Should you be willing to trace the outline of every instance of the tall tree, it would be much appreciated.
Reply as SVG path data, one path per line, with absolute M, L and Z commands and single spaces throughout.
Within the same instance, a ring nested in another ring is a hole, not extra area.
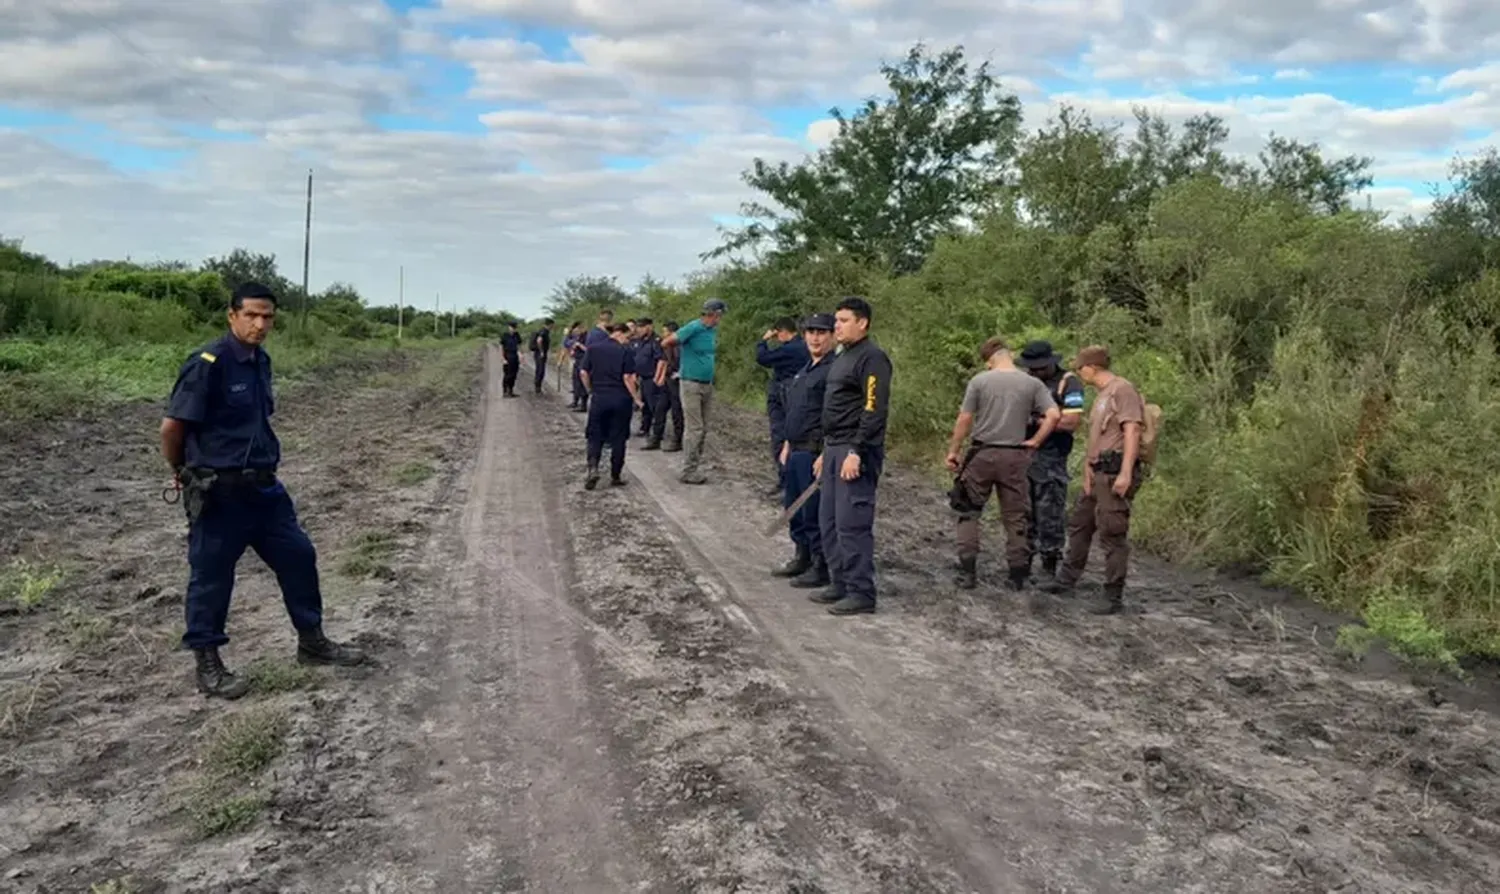
M 619 286 L 616 277 L 588 276 L 575 276 L 556 286 L 546 300 L 544 307 L 548 315 L 558 318 L 568 316 L 577 309 L 588 307 L 608 307 L 615 308 L 632 302 L 632 296 Z
M 741 214 L 751 222 L 726 234 L 723 244 L 703 256 L 704 261 L 744 250 L 769 248 L 775 254 L 807 256 L 847 254 L 898 275 L 918 270 L 939 235 L 976 216 L 1003 182 L 1017 143 L 1022 118 L 1019 98 L 1003 89 L 986 62 L 971 71 L 959 45 L 932 56 L 918 43 L 901 62 L 880 66 L 890 92 L 885 98 L 868 100 L 850 117 L 836 107 L 830 111 L 838 130 L 830 145 L 797 165 L 756 159 L 742 180 L 766 199 L 743 204 Z

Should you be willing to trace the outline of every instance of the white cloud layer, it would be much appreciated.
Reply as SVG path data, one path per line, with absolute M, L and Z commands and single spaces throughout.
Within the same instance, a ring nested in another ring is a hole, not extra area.
M 351 280 L 373 301 L 394 301 L 398 265 L 406 266 L 409 299 L 535 312 L 552 283 L 578 273 L 677 276 L 697 266 L 696 255 L 715 244 L 714 217 L 733 214 L 746 194 L 738 175 L 754 156 L 794 158 L 831 137 L 830 122 L 802 119 L 779 130 L 763 110 L 771 106 L 847 107 L 881 85 L 875 69 L 920 38 L 938 46 L 961 41 L 973 58 L 988 58 L 1023 99 L 1033 126 L 1065 99 L 1101 117 L 1125 117 L 1141 103 L 1178 120 L 1205 110 L 1225 116 L 1240 151 L 1253 152 L 1270 132 L 1320 141 L 1332 151 L 1374 155 L 1381 184 L 1370 194 L 1377 207 L 1421 212 L 1428 203 L 1409 183 L 1442 179 L 1451 155 L 1494 139 L 1500 99 L 1500 2 L 1480 0 L 1232 0 L 1146 0 L 699 0 L 447 0 L 405 15 L 376 0 L 242 0 L 233 4 L 145 0 L 0 0 L 0 103 L 29 113 L 73 115 L 104 127 L 116 143 L 188 153 L 167 171 L 112 166 L 46 117 L 7 130 L 0 110 L 0 232 L 64 260 L 108 256 L 198 258 L 240 245 L 279 254 L 293 280 L 300 277 L 303 176 L 317 168 L 312 285 Z M 371 120 L 389 114 L 431 119 L 432 132 L 381 130 Z M 473 84 L 455 109 L 431 94 L 459 72 Z M 568 54 L 552 57 L 531 39 L 567 32 Z M 1361 73 L 1382 70 L 1423 72 L 1419 81 Z M 203 140 L 213 127 L 242 134 L 235 140 Z M 606 168 L 621 157 L 636 161 L 627 171 Z

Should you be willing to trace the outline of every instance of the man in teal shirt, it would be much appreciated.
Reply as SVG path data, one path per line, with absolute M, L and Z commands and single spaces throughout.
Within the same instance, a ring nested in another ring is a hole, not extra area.
M 679 480 L 688 484 L 705 484 L 708 479 L 701 469 L 703 454 L 714 391 L 717 337 L 716 328 L 728 306 L 721 299 L 710 299 L 704 303 L 700 317 L 665 337 L 662 342 L 663 347 L 677 345 L 681 348 L 678 374 L 687 433 L 684 464 Z

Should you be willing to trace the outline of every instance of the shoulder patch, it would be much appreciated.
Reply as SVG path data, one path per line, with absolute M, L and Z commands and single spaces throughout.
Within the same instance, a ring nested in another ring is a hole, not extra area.
M 215 363 L 217 358 L 216 355 L 207 351 L 202 351 L 198 356 L 207 363 Z

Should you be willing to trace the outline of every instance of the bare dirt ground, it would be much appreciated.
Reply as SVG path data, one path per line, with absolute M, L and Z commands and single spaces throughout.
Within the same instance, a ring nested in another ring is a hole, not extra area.
M 1141 561 L 1126 617 L 1092 618 L 1065 600 L 1004 594 L 994 573 L 971 595 L 951 586 L 951 522 L 939 488 L 898 467 L 883 481 L 877 532 L 882 609 L 874 616 L 834 619 L 767 574 L 788 546 L 759 532 L 772 518 L 762 420 L 726 407 L 716 427 L 706 489 L 676 483 L 677 455 L 642 453 L 633 439 L 625 487 L 583 491 L 582 421 L 555 392 L 501 399 L 496 362 L 452 352 L 390 357 L 344 368 L 281 398 L 288 482 L 323 556 L 330 630 L 372 648 L 380 663 L 366 672 L 299 671 L 272 577 L 247 557 L 231 621 L 230 660 L 252 668 L 258 691 L 235 705 L 204 701 L 191 690 L 189 658 L 174 652 L 184 574 L 181 510 L 161 506 L 152 435 L 159 407 L 135 407 L 109 417 L 0 431 L 0 573 L 23 555 L 33 584 L 49 563 L 65 572 L 29 609 L 0 608 L 0 890 L 35 892 L 494 892 L 1491 892 L 1500 873 L 1500 698 L 1491 680 L 1457 684 L 1372 657 L 1357 665 L 1328 648 L 1338 620 L 1289 597 Z

